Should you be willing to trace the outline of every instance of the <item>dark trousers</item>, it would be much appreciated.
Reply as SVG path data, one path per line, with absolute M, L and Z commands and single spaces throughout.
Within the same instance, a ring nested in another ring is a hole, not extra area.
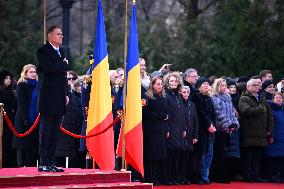
M 3 157 L 2 156 L 3 160 L 2 161 L 3 165 L 2 163 L 3 168 L 12 168 L 17 167 L 16 162 L 16 150 L 12 148 L 12 145 L 9 146 L 9 148 L 5 148 L 3 144 L 3 155 L 2 153 Z M 4 126 L 5 128 L 5 125 Z
M 177 180 L 179 180 L 179 153 L 181 153 L 177 150 L 168 150 L 167 153 L 168 156 L 165 167 L 166 167 L 165 179 L 168 181 Z
M 191 164 L 190 157 L 191 153 L 188 149 L 188 151 L 181 151 L 180 153 L 180 157 L 179 172 L 180 172 L 179 175 L 181 180 L 188 180 L 190 177 L 190 162 Z
M 61 124 L 63 116 L 55 115 L 51 115 L 41 114 L 40 123 L 39 138 L 40 150 L 39 148 L 40 160 L 40 165 L 43 166 L 54 164 L 55 164 L 54 152 L 55 152 L 60 131 L 59 128 Z
M 162 167 L 163 160 L 144 160 L 144 181 L 146 182 L 153 183 L 157 181 L 158 180 L 164 180 L 164 179 L 160 177 L 164 176 L 160 173 L 162 173 L 163 165 Z
M 131 180 L 135 182 L 141 182 L 142 180 L 142 175 L 135 169 L 129 164 L 128 165 L 128 169 L 127 170 L 131 171 Z
M 211 174 L 212 180 L 219 182 L 217 181 L 223 181 L 227 182 L 232 181 L 237 174 L 238 174 L 239 164 L 239 160 L 240 159 L 231 157 L 232 158 L 227 158 L 217 157 L 218 156 L 214 157 L 213 161 L 210 176 Z
M 16 151 L 17 157 L 17 161 L 18 167 L 35 167 L 37 165 L 38 153 L 38 149 L 28 148 L 30 149 L 17 149 Z
M 284 157 L 270 157 L 266 159 L 267 161 L 267 175 L 269 179 L 274 177 L 279 178 L 283 180 L 284 178 Z
M 242 170 L 244 179 L 252 179 L 259 178 L 260 176 L 260 164 L 263 156 L 264 148 L 265 147 L 244 147 L 242 151 Z
M 203 154 L 201 152 L 193 151 L 192 153 L 191 151 L 190 160 L 189 171 L 190 177 L 190 181 L 193 181 L 191 182 L 196 183 L 200 181 L 201 179 L 201 170 L 202 160 Z

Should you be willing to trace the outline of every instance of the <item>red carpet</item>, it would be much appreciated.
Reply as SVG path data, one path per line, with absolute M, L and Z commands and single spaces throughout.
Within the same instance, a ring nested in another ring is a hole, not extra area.
M 233 182 L 229 184 L 222 184 L 214 183 L 210 185 L 198 185 L 194 184 L 190 185 L 169 186 L 162 186 L 154 187 L 154 189 L 284 189 L 284 184 L 265 183 L 251 183 L 237 182 Z
M 0 188 L 65 188 L 83 188 L 118 189 L 152 189 L 152 184 L 146 184 L 134 182 L 130 182 L 130 178 L 131 176 L 129 171 L 119 172 L 121 171 L 104 171 L 93 169 L 77 169 L 71 168 L 65 169 L 64 168 L 65 172 L 57 173 L 38 172 L 37 167 L 27 167 L 23 168 L 6 168 L 0 169 Z
M 92 169 L 76 169 L 72 168 L 66 169 L 64 173 L 41 173 L 37 171 L 37 168 L 33 167 L 29 167 L 25 168 L 6 168 L 0 169 L 0 188 L 30 188 L 28 189 L 35 188 L 89 188 L 112 189 L 152 189 L 152 184 L 144 184 L 140 183 L 130 182 L 130 172 L 107 171 L 103 171 Z M 233 182 L 230 184 L 220 184 L 214 183 L 210 185 L 196 185 L 194 184 L 190 185 L 168 186 L 164 186 L 154 187 L 154 189 L 284 189 L 284 184 L 262 183 L 251 183 L 237 182 Z

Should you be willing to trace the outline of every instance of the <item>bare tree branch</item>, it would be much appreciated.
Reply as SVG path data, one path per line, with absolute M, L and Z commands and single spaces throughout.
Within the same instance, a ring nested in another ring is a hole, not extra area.
M 165 18 L 166 21 L 170 15 L 171 14 L 173 9 L 175 5 L 177 0 L 174 0 L 170 6 L 170 9 L 168 13 Z
M 150 11 L 152 7 L 153 3 L 153 1 L 149 0 L 151 1 L 146 0 L 142 0 L 141 2 L 142 6 L 142 9 L 145 15 L 146 22 L 147 21 L 151 20 L 150 19 Z
M 58 3 L 59 4 L 55 4 L 57 5 L 53 7 L 49 9 L 48 9 L 46 14 L 48 15 L 55 11 L 59 8 L 60 8 L 60 4 Z
M 201 14 L 214 5 L 219 1 L 217 0 L 210 0 L 205 6 L 200 8 L 199 3 L 200 0 L 178 0 L 179 3 L 185 8 L 187 12 L 188 18 L 195 18 L 200 14 Z
M 187 9 L 189 9 L 189 5 L 188 0 L 178 0 L 180 4 L 186 8 Z
M 211 0 L 204 8 L 200 9 L 200 13 L 204 12 L 209 8 L 214 5 L 219 1 L 217 0 Z
M 58 14 L 50 15 L 48 15 L 46 19 L 47 19 L 47 21 L 58 17 L 62 15 L 62 11 L 61 10 Z

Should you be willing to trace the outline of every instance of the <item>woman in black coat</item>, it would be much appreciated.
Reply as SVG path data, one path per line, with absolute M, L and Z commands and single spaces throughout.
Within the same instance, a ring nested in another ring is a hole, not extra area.
M 5 70 L 4 70 L 0 72 L 0 103 L 4 103 L 4 108 L 8 116 L 13 124 L 14 124 L 14 120 L 16 109 L 16 97 L 12 88 L 12 83 L 13 77 L 11 73 Z M 13 134 L 9 128 L 5 120 L 4 119 L 3 128 L 3 135 L 2 144 L 3 150 L 2 148 L 3 154 L 3 168 L 9 168 L 14 167 L 16 166 L 15 162 L 16 158 L 15 150 L 12 148 L 12 144 Z
M 55 152 L 55 156 L 57 161 L 57 165 L 61 167 L 65 167 L 65 158 L 68 157 L 68 167 L 75 168 L 75 167 L 84 168 L 84 162 L 85 164 L 84 156 L 85 152 L 79 151 L 80 143 L 79 139 L 70 136 L 60 131 L 60 134 Z M 83 120 L 83 110 L 81 104 L 81 88 L 82 80 L 78 78 L 74 83 L 74 91 L 70 93 L 69 102 L 66 109 L 66 113 L 63 119 L 63 127 L 67 130 L 71 132 L 76 134 L 80 134 L 81 132 Z
M 167 155 L 166 140 L 167 122 L 168 118 L 166 101 L 164 97 L 163 85 L 162 78 L 154 77 L 151 81 L 148 91 L 146 93 L 147 100 L 146 106 L 143 107 L 143 130 L 144 152 L 144 163 L 145 175 L 144 180 L 147 182 L 151 182 L 155 185 L 159 185 L 158 179 L 160 174 L 157 172 L 162 170 L 162 162 L 166 159 Z
M 184 85 L 180 92 L 183 100 L 184 114 L 185 121 L 184 122 L 186 132 L 182 134 L 184 138 L 183 140 L 181 153 L 180 158 L 180 162 L 181 162 L 179 170 L 180 170 L 180 174 L 181 178 L 184 182 L 185 183 L 190 184 L 190 175 L 193 169 L 194 170 L 195 170 L 195 166 L 194 159 L 192 155 L 193 146 L 198 142 L 198 121 L 195 104 L 194 103 L 189 101 L 190 87 Z
M 169 128 L 167 138 L 167 151 L 168 155 L 167 162 L 167 179 L 165 184 L 170 184 L 168 185 L 177 184 L 184 184 L 184 182 L 180 180 L 179 169 L 179 157 L 183 139 L 183 134 L 185 130 L 184 125 L 184 113 L 182 101 L 179 92 L 182 86 L 182 80 L 178 72 L 172 72 L 174 73 L 167 74 L 164 79 L 164 84 L 166 88 L 166 98 L 168 110 L 169 118 L 168 122 Z
M 209 175 L 209 171 L 211 163 L 213 156 L 213 150 L 214 134 L 216 130 L 215 125 L 216 120 L 215 111 L 209 93 L 210 89 L 209 80 L 203 77 L 202 77 L 197 80 L 196 85 L 196 91 L 191 92 L 190 100 L 195 103 L 196 107 L 199 125 L 198 134 L 198 141 L 194 148 L 194 154 L 196 161 L 196 166 L 199 171 L 194 173 L 191 178 L 193 183 L 204 184 L 210 184 Z
M 17 110 L 16 114 L 15 125 L 17 132 L 23 133 L 30 129 L 36 118 L 37 114 L 36 110 L 37 96 L 37 77 L 36 68 L 33 64 L 29 64 L 24 66 L 16 89 L 17 101 Z M 17 154 L 17 161 L 18 167 L 29 166 L 36 166 L 36 163 L 38 155 L 38 129 L 35 129 L 31 134 L 25 137 L 21 138 L 14 136 L 13 141 L 13 146 L 16 150 Z

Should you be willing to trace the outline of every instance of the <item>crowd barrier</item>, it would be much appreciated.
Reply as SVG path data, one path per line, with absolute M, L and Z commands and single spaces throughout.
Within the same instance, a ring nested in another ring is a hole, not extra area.
M 2 158 L 3 150 L 2 152 L 3 129 L 3 122 L 5 118 L 5 120 L 8 126 L 12 132 L 16 137 L 25 137 L 29 135 L 34 131 L 38 124 L 40 119 L 40 115 L 39 113 L 36 119 L 32 125 L 26 132 L 22 133 L 18 133 L 16 129 L 13 125 L 10 119 L 5 111 L 3 107 L 5 105 L 2 103 L 0 103 L 0 168 L 2 168 Z M 122 111 L 117 111 L 118 115 L 106 128 L 101 131 L 90 135 L 84 136 L 73 133 L 64 128 L 64 125 L 61 124 L 60 128 L 60 132 L 61 131 L 70 136 L 78 139 L 95 137 L 104 133 L 114 126 L 119 120 L 123 118 L 123 114 Z

